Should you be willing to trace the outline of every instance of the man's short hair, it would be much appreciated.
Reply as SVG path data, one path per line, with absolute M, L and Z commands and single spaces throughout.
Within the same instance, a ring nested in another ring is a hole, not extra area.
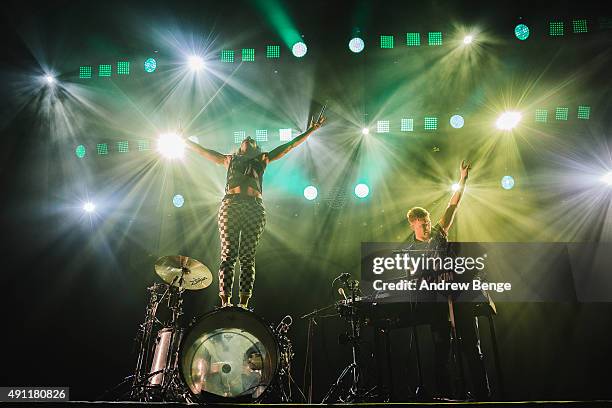
M 408 219 L 411 223 L 418 219 L 423 219 L 429 216 L 429 212 L 425 209 L 421 207 L 413 207 L 408 211 L 407 216 Z

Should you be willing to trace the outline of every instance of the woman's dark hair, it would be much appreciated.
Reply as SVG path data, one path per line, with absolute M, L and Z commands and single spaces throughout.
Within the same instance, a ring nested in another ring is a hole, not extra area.
M 243 140 L 237 150 L 235 154 L 240 154 L 240 149 L 242 145 L 243 142 L 248 139 L 253 140 L 254 143 L 255 141 L 255 152 L 256 154 L 260 154 L 262 152 L 260 147 L 255 139 L 253 139 L 249 136 Z

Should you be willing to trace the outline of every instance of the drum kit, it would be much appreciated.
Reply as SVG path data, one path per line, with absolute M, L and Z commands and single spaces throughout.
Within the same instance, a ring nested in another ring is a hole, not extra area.
M 130 394 L 130 400 L 145 402 L 174 402 L 197 403 L 220 402 L 256 402 L 263 401 L 290 402 L 291 363 L 293 352 L 287 333 L 292 323 L 291 316 L 286 316 L 276 327 L 268 325 L 251 311 L 238 307 L 218 308 L 193 319 L 185 328 L 180 324 L 183 313 L 183 296 L 186 291 L 195 291 L 207 288 L 213 281 L 212 273 L 205 265 L 195 259 L 180 255 L 160 257 L 155 263 L 155 272 L 164 281 L 148 287 L 149 297 L 144 322 L 140 325 L 137 338 L 139 351 Z

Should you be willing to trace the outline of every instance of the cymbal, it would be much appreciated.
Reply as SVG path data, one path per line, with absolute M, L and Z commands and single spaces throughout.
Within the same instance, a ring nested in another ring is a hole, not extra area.
M 165 282 L 174 286 L 190 290 L 198 290 L 206 288 L 212 283 L 213 277 L 211 271 L 203 264 L 195 259 L 179 255 L 177 256 L 164 256 L 157 259 L 154 267 L 156 272 Z

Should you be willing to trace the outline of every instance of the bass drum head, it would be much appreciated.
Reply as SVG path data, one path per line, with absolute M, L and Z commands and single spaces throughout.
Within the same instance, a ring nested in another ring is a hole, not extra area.
M 225 307 L 206 314 L 194 321 L 186 333 L 181 347 L 180 366 L 181 376 L 193 395 L 201 401 L 257 401 L 271 384 L 278 370 L 279 358 L 278 344 L 271 329 L 252 312 L 236 307 Z

